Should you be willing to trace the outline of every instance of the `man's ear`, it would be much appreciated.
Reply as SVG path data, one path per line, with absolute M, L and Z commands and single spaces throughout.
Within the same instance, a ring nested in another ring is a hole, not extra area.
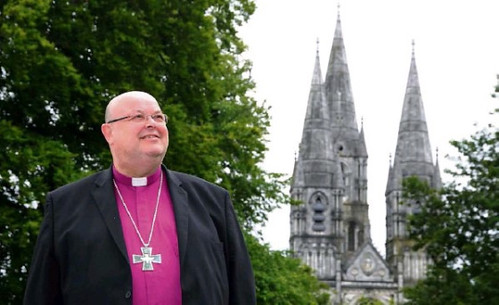
M 101 125 L 101 131 L 103 135 L 108 143 L 109 144 L 111 143 L 112 131 L 112 127 L 108 124 L 105 123 Z

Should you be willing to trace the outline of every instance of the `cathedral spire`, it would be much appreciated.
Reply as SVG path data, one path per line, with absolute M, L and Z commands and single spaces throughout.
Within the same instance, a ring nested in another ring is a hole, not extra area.
M 364 129 L 363 124 L 363 120 L 361 120 L 361 128 L 359 136 L 359 142 L 357 154 L 360 156 L 366 157 L 368 156 L 367 149 L 365 141 Z
M 421 93 L 415 56 L 414 45 L 413 41 L 410 68 L 399 128 L 397 144 L 394 159 L 394 166 L 402 166 L 406 169 L 403 171 L 409 175 L 420 175 L 430 177 L 434 175 L 429 172 L 433 172 L 433 167 L 432 154 L 424 108 Z M 425 167 L 425 170 L 420 170 Z
M 434 180 L 433 187 L 437 189 L 440 189 L 442 186 L 440 171 L 439 161 L 438 148 L 437 146 L 436 153 L 436 163 L 434 169 L 435 169 L 434 176 Z
M 308 102 L 303 129 L 302 140 L 300 146 L 300 159 L 303 160 L 320 158 L 321 159 L 332 159 L 329 145 L 328 132 L 329 113 L 322 84 L 322 75 L 320 65 L 319 49 L 317 49 L 314 68 Z
M 297 187 L 308 182 L 303 180 L 307 178 L 307 173 L 314 171 L 310 164 L 319 162 L 321 170 L 327 176 L 331 176 L 335 169 L 332 163 L 334 158 L 334 154 L 331 143 L 330 128 L 329 129 L 330 120 L 328 107 L 323 87 L 319 53 L 317 49 L 315 62 L 304 123 L 302 137 L 299 150 L 299 155 L 295 167 L 294 186 Z M 331 181 L 323 181 L 322 184 L 326 185 L 330 185 Z
M 338 13 L 334 37 L 327 69 L 325 83 L 325 90 L 328 104 L 330 109 L 331 115 L 332 126 L 337 132 L 341 130 L 344 136 L 351 138 L 358 137 L 358 126 L 356 121 L 355 108 L 352 93 L 350 75 L 348 67 L 340 17 Z
M 340 6 L 340 1 L 338 1 L 337 8 L 337 20 L 340 20 L 340 10 L 341 4 Z
M 321 85 L 322 83 L 322 75 L 320 65 L 319 46 L 319 40 L 317 37 L 316 45 L 317 43 L 316 56 L 314 70 L 312 80 L 312 86 L 317 85 Z
M 317 42 L 317 48 L 314 69 L 312 77 L 311 85 L 305 120 L 305 124 L 308 125 L 312 124 L 314 127 L 320 127 L 314 123 L 317 123 L 317 120 L 329 120 L 329 115 L 326 104 L 324 92 L 322 84 L 322 74 L 320 66 L 320 59 L 318 45 L 318 40 Z

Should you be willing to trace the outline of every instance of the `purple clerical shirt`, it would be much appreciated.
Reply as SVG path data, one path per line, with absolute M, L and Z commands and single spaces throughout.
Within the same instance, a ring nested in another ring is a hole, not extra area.
M 161 263 L 152 263 L 154 271 L 142 271 L 143 263 L 133 263 L 133 255 L 142 255 L 141 249 L 142 243 L 123 205 L 115 188 L 115 193 L 132 275 L 133 287 L 132 293 L 134 305 L 182 305 L 180 279 L 179 252 L 178 247 L 176 226 L 174 213 L 165 175 L 163 172 L 160 200 L 153 233 L 149 247 L 153 248 L 151 255 L 161 254 Z M 148 241 L 154 214 L 160 182 L 161 168 L 150 176 L 141 178 L 131 178 L 119 173 L 113 166 L 113 173 L 115 181 L 145 243 Z

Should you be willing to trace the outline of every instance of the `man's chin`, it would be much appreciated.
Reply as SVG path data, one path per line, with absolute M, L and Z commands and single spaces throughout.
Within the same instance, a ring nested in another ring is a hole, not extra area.
M 152 149 L 148 151 L 147 150 L 146 154 L 148 157 L 156 159 L 161 159 L 161 160 L 165 157 L 166 153 L 166 149 Z

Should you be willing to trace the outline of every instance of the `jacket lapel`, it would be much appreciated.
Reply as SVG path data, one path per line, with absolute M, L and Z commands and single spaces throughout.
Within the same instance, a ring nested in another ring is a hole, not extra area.
M 96 187 L 92 190 L 92 194 L 112 237 L 122 254 L 128 262 L 128 258 L 119 213 L 117 207 L 112 181 L 112 173 L 111 169 L 107 169 L 98 176 L 95 182 Z
M 96 187 L 92 190 L 92 194 L 105 222 L 108 229 L 112 237 L 125 259 L 129 262 L 119 214 L 116 203 L 112 181 L 112 172 L 110 168 L 101 173 L 96 179 L 95 184 Z M 176 223 L 180 262 L 181 266 L 186 252 L 188 235 L 189 216 L 189 209 L 187 192 L 181 186 L 181 181 L 176 177 L 174 173 L 163 167 L 166 171 L 166 175 L 170 194 L 174 211 Z
M 189 212 L 188 197 L 187 193 L 181 186 L 181 182 L 175 175 L 175 173 L 166 169 L 168 185 L 169 189 L 175 216 L 180 260 L 180 265 L 182 265 L 186 251 L 188 235 L 189 217 L 188 218 Z

